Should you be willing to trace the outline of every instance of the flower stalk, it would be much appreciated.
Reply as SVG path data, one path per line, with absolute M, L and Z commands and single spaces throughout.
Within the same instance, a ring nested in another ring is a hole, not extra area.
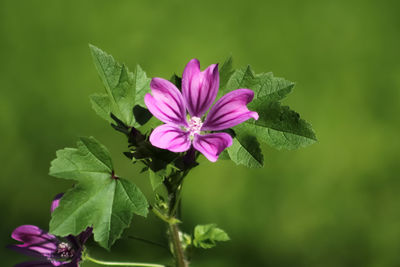
M 93 258 L 86 254 L 84 258 L 85 259 L 97 264 L 101 265 L 112 266 L 124 266 L 143 267 L 165 267 L 165 265 L 156 264 L 150 263 L 130 262 L 123 262 L 105 261 Z
M 168 216 L 169 220 L 167 221 L 168 225 L 168 235 L 171 246 L 171 251 L 174 257 L 176 267 L 188 267 L 189 263 L 185 256 L 185 251 L 182 245 L 180 235 L 178 224 L 180 222 L 180 218 L 178 218 L 178 208 L 180 204 L 181 200 L 181 192 L 184 178 L 188 174 L 189 170 L 186 170 L 178 175 L 174 175 L 165 179 L 164 185 L 167 190 L 169 199 L 168 206 Z
M 185 257 L 185 253 L 181 243 L 179 232 L 179 229 L 177 224 L 169 224 L 168 230 L 169 232 L 169 237 L 173 247 L 173 254 L 175 259 L 176 267 L 186 267 L 189 265 Z

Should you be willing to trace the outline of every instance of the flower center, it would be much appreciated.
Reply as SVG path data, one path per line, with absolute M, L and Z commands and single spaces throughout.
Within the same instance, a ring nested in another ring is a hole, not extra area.
M 185 129 L 189 132 L 190 137 L 193 138 L 195 134 L 199 134 L 201 130 L 203 124 L 201 120 L 201 118 L 197 117 L 191 117 L 191 118 L 188 124 L 190 125 Z
M 57 250 L 56 252 L 59 257 L 64 259 L 68 259 L 73 257 L 74 251 L 72 247 L 67 243 L 66 242 L 62 242 L 57 246 Z

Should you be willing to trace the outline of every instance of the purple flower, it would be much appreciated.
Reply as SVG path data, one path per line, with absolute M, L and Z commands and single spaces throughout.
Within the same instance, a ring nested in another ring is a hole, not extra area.
M 167 80 L 160 78 L 153 78 L 150 85 L 152 94 L 146 94 L 145 99 L 146 105 L 151 113 L 165 124 L 156 127 L 150 136 L 150 141 L 152 145 L 163 149 L 167 149 L 174 152 L 182 152 L 186 151 L 192 146 L 199 151 L 208 159 L 213 162 L 217 160 L 220 153 L 226 148 L 232 145 L 232 138 L 229 134 L 222 132 L 213 132 L 230 128 L 251 118 L 258 120 L 257 112 L 249 111 L 246 105 L 251 102 L 254 96 L 254 92 L 249 89 L 238 89 L 230 92 L 223 96 L 212 106 L 217 94 L 219 86 L 219 73 L 217 64 L 210 65 L 206 70 L 200 72 L 200 62 L 196 59 L 192 59 L 185 67 L 182 77 L 182 92 L 173 84 Z M 187 117 L 186 110 L 188 111 L 190 117 Z M 210 109 L 205 119 L 205 113 Z
M 79 267 L 79 263 L 81 259 L 84 244 L 92 234 L 92 228 L 89 227 L 77 236 L 70 235 L 61 240 L 36 226 L 32 225 L 23 225 L 16 228 L 10 236 L 15 240 L 22 242 L 22 244 L 12 245 L 9 248 L 30 256 L 39 258 L 42 260 L 26 262 L 15 265 L 15 267 L 51 267 L 55 266 L 72 267 Z M 53 201 L 51 207 L 51 213 L 56 209 L 63 194 L 58 194 Z

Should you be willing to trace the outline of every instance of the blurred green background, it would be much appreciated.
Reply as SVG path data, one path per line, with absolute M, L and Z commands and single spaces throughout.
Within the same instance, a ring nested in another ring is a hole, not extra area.
M 120 152 L 127 150 L 125 137 L 113 131 L 90 107 L 88 95 L 104 90 L 91 60 L 88 43 L 98 46 L 132 68 L 138 63 L 152 76 L 169 78 L 173 72 L 180 74 L 188 60 L 194 57 L 200 58 L 203 68 L 233 55 L 236 67 L 250 63 L 257 72 L 270 72 L 298 83 L 285 102 L 314 125 L 319 141 L 316 145 L 297 151 L 277 151 L 264 146 L 266 168 L 251 170 L 223 161 L 213 164 L 202 158 L 201 163 L 186 180 L 183 199 L 183 228 L 189 232 L 196 223 L 216 223 L 228 232 L 232 240 L 207 251 L 197 251 L 192 266 L 400 266 L 400 144 L 399 140 L 400 120 L 400 5 L 398 1 L 295 1 L 153 1 L 58 1 L 50 0 L 34 1 L 0 0 L 0 160 L 1 164 L 0 197 L 0 240 L 1 266 L 10 266 L 27 258 L 4 248 L 14 242 L 10 237 L 12 230 L 22 224 L 33 224 L 48 229 L 50 201 L 54 195 L 67 189 L 72 183 L 48 176 L 49 163 L 54 157 L 57 149 L 75 145 L 78 136 L 92 135 L 108 147 L 113 156 L 118 173 L 134 181 L 151 197 L 149 181 Z M 126 238 L 117 242 L 110 253 L 91 245 L 93 254 L 99 258 L 163 262 L 168 255 L 161 249 Z M 151 216 L 148 220 L 136 217 L 126 235 L 133 235 L 163 242 L 165 238 L 163 225 Z

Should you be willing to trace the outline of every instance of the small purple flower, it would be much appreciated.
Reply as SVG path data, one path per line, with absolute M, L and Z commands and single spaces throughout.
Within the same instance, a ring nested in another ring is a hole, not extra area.
M 42 259 L 39 261 L 34 261 L 26 262 L 15 265 L 15 267 L 51 267 L 55 266 L 72 267 L 79 267 L 79 263 L 81 260 L 83 246 L 91 235 L 93 229 L 89 227 L 77 236 L 70 235 L 64 238 L 65 240 L 63 241 L 34 225 L 23 225 L 16 228 L 10 236 L 15 240 L 22 242 L 24 244 L 11 245 L 9 248 L 30 256 L 36 257 Z M 51 213 L 56 209 L 63 194 L 58 194 L 53 201 L 51 207 Z
M 218 64 L 211 64 L 206 70 L 200 72 L 200 62 L 196 59 L 192 59 L 185 67 L 182 77 L 182 92 L 173 84 L 167 80 L 160 78 L 153 78 L 150 85 L 151 89 L 151 94 L 146 94 L 145 99 L 146 105 L 151 113 L 165 124 L 156 127 L 150 136 L 150 141 L 152 145 L 163 149 L 167 149 L 173 152 L 183 152 L 189 150 L 192 144 L 194 148 L 199 151 L 209 160 L 213 162 L 217 160 L 220 153 L 226 148 L 232 145 L 232 138 L 229 134 L 222 132 L 213 132 L 230 128 L 251 118 L 258 120 L 258 113 L 253 111 L 248 110 L 246 105 L 251 102 L 254 96 L 254 92 L 249 89 L 238 89 L 230 92 L 223 96 L 212 106 L 217 94 L 219 86 L 219 79 Z M 204 121 L 204 115 L 210 108 L 210 110 Z M 188 111 L 190 117 L 187 117 L 186 110 Z M 210 131 L 214 133 L 205 133 Z

